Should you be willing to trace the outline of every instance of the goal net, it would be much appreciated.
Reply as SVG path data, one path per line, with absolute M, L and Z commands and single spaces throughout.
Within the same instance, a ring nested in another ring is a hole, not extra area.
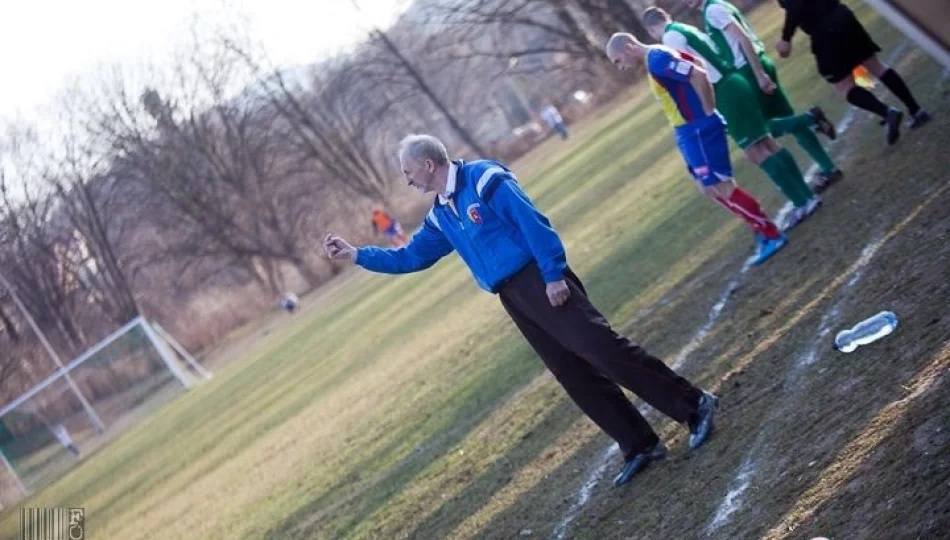
M 0 409 L 0 508 L 7 507 L 31 492 L 57 479 L 88 454 L 122 431 L 211 374 L 201 366 L 176 342 L 159 327 L 138 317 Z

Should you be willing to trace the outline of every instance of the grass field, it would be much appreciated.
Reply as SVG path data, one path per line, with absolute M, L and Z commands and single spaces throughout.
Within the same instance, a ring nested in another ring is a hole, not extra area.
M 89 539 L 412 538 L 759 538 L 936 538 L 950 527 L 950 437 L 950 341 L 950 246 L 950 195 L 946 155 L 950 81 L 939 68 L 861 4 L 850 1 L 925 103 L 938 115 L 931 125 L 887 149 L 879 127 L 859 113 L 833 151 L 849 177 L 827 193 L 825 208 L 791 235 L 792 243 L 775 261 L 742 273 L 752 240 L 742 224 L 700 196 L 687 180 L 661 111 L 640 87 L 600 117 L 573 127 L 570 141 L 551 140 L 514 166 L 528 193 L 563 235 L 571 264 L 597 305 L 620 330 L 671 362 L 680 358 L 683 373 L 722 394 L 721 429 L 708 446 L 691 455 L 683 449 L 684 430 L 654 417 L 655 423 L 673 454 L 622 490 L 609 487 L 610 472 L 621 464 L 617 455 L 603 459 L 611 443 L 572 405 L 510 323 L 495 297 L 479 292 L 460 261 L 451 257 L 419 276 L 392 277 L 353 273 L 332 289 L 304 299 L 305 311 L 244 344 L 234 358 L 220 364 L 213 380 L 183 396 L 96 453 L 62 479 L 22 503 L 26 506 L 85 506 Z M 815 73 L 806 43 L 800 37 L 794 58 L 778 65 L 784 85 L 800 107 L 819 102 L 837 120 L 850 113 Z M 883 342 L 846 356 L 829 350 L 830 332 L 886 308 L 897 310 L 902 330 Z M 782 201 L 767 179 L 736 156 L 737 177 L 775 213 Z M 773 43 L 780 23 L 778 10 L 767 6 L 752 15 L 767 43 Z M 16 538 L 18 513 L 0 515 L 0 538 Z M 590 480 L 589 496 L 578 502 L 578 490 Z M 710 310 L 720 299 L 725 302 L 710 321 Z M 729 493 L 736 508 L 722 506 Z

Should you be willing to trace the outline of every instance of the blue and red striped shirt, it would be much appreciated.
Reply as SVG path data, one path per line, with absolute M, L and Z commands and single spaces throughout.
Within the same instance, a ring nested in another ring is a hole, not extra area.
M 652 90 L 661 103 L 664 111 L 672 126 L 682 127 L 696 120 L 704 119 L 711 115 L 705 114 L 700 97 L 690 82 L 690 75 L 697 64 L 695 60 L 687 53 L 659 45 L 651 46 L 646 55 L 646 63 Z

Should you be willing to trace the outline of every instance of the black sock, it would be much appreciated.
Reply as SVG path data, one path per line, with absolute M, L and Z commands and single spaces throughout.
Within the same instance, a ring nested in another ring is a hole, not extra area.
M 854 86 L 848 92 L 846 98 L 848 102 L 857 107 L 864 109 L 880 116 L 886 118 L 889 110 L 888 106 L 882 102 L 868 90 L 859 86 Z
M 910 90 L 906 85 L 904 81 L 897 72 L 889 67 L 880 78 L 881 82 L 897 97 L 906 105 L 911 115 L 916 114 L 921 108 L 914 98 Z

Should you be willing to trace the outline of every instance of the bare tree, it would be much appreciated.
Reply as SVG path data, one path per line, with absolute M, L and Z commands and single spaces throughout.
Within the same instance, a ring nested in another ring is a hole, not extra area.
M 146 263 L 169 257 L 194 263 L 215 260 L 238 266 L 265 289 L 276 294 L 284 288 L 281 265 L 290 265 L 312 285 L 319 280 L 307 256 L 315 242 L 313 231 L 317 213 L 314 201 L 322 190 L 302 181 L 302 165 L 280 150 L 285 139 L 275 126 L 279 117 L 261 100 L 250 94 L 228 95 L 244 75 L 236 58 L 220 48 L 209 53 L 184 59 L 175 67 L 174 86 L 167 94 L 177 94 L 178 100 L 165 99 L 155 88 L 145 89 L 136 100 L 120 80 L 101 96 L 95 131 L 115 152 L 109 175 L 134 183 L 154 210 L 149 213 L 165 238 L 162 247 Z
M 9 130 L 0 172 L 0 229 L 5 240 L 0 246 L 0 264 L 8 281 L 16 288 L 21 300 L 40 326 L 57 336 L 56 342 L 70 352 L 80 351 L 86 339 L 78 313 L 82 298 L 88 293 L 77 279 L 76 269 L 65 254 L 68 243 L 63 230 L 54 228 L 51 220 L 56 204 L 54 196 L 40 187 L 40 171 L 33 141 L 29 132 Z
M 428 99 L 450 125 L 457 136 L 468 146 L 480 156 L 486 157 L 487 155 L 468 130 L 463 127 L 459 121 L 438 96 L 416 66 L 403 54 L 397 46 L 384 31 L 377 29 L 371 32 L 371 38 L 379 42 L 392 56 L 416 85 L 421 93 Z
M 454 43 L 464 43 L 449 56 L 450 60 L 478 56 L 505 60 L 532 56 L 563 55 L 596 63 L 605 62 L 598 36 L 577 17 L 584 13 L 570 0 L 430 0 L 425 6 L 429 13 L 427 24 L 452 28 Z
M 286 131 L 286 140 L 326 182 L 335 184 L 355 195 L 379 201 L 388 200 L 390 179 L 372 158 L 368 149 L 368 132 L 371 124 L 388 105 L 377 100 L 365 99 L 365 87 L 359 80 L 355 63 L 331 59 L 295 78 L 278 69 L 265 70 L 262 62 L 255 57 L 246 43 L 242 44 L 230 37 L 225 37 L 224 44 L 244 62 L 258 78 L 258 82 L 246 91 L 247 96 L 261 96 L 264 101 L 260 105 L 274 113 L 278 128 Z
M 114 247 L 128 231 L 129 219 L 123 219 L 132 209 L 122 207 L 120 180 L 109 174 L 112 156 L 108 148 L 87 129 L 91 120 L 79 92 L 68 92 L 63 94 L 59 104 L 60 138 L 50 168 L 44 176 L 59 196 L 60 208 L 72 229 L 71 236 L 88 251 L 87 260 L 81 262 L 94 270 L 82 273 L 87 285 L 99 292 L 96 300 L 110 319 L 117 324 L 124 324 L 141 313 L 126 273 Z
M 609 35 L 615 32 L 629 32 L 645 43 L 650 43 L 652 39 L 643 24 L 640 16 L 626 0 L 572 0 L 578 8 L 584 12 L 605 35 Z

